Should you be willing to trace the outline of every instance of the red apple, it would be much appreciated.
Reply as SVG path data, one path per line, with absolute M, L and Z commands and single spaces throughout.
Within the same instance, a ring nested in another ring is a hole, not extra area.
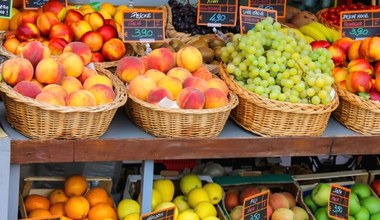
M 370 185 L 374 192 L 379 196 L 380 196 L 380 181 L 378 178 L 377 180 L 373 180 Z
M 224 198 L 225 207 L 229 212 L 235 207 L 239 205 L 239 192 L 237 190 L 231 189 L 225 193 L 225 200 Z
M 368 72 L 366 73 L 371 75 L 373 73 L 373 69 L 372 65 L 365 59 L 363 58 L 359 58 L 350 61 L 347 66 L 348 70 L 348 72 L 359 71 Z
M 348 74 L 348 69 L 344 67 L 334 67 L 332 70 L 332 76 L 334 77 L 335 81 L 335 82 L 339 84 L 340 82 L 345 81 L 346 78 Z
M 372 86 L 372 78 L 367 72 L 359 71 L 354 71 L 349 73 L 346 79 L 346 89 L 351 92 L 355 93 L 364 92 L 369 92 Z
M 353 42 L 353 39 L 352 39 L 348 37 L 343 37 L 341 38 L 340 38 L 333 42 L 334 45 L 338 45 L 339 46 L 346 52 L 348 51 L 348 49 Z
M 331 45 L 328 41 L 324 40 L 314 40 L 316 41 L 312 41 L 310 44 L 312 48 L 312 50 L 314 50 L 318 48 L 327 48 Z
M 239 198 L 239 203 L 242 205 L 244 201 L 245 198 L 255 195 L 259 193 L 260 193 L 260 189 L 256 188 L 258 187 L 250 186 L 248 186 L 244 188 L 241 192 Z
M 337 66 L 341 66 L 345 63 L 346 59 L 347 56 L 345 52 L 340 46 L 336 45 L 332 45 L 328 47 L 328 50 L 333 54 L 332 59 L 336 67 Z

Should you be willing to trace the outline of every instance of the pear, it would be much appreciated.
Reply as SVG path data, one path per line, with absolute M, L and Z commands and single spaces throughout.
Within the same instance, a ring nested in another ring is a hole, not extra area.
M 173 181 L 169 179 L 158 179 L 153 181 L 153 188 L 157 190 L 160 193 L 162 202 L 169 202 L 173 200 L 174 193 L 175 191 L 175 187 Z

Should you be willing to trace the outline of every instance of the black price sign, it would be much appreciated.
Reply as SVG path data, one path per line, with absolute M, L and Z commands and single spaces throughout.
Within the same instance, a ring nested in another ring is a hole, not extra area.
M 254 7 L 271 10 L 276 10 L 278 18 L 285 18 L 286 14 L 286 7 L 287 1 L 285 0 L 249 0 L 248 2 L 248 6 L 250 7 Z
M 12 0 L 1 0 L 0 3 L 0 17 L 7 18 L 11 18 L 12 8 Z
M 357 11 L 341 11 L 341 26 L 342 36 L 349 37 L 355 40 L 358 40 L 374 36 L 380 36 L 380 10 L 361 10 Z
M 163 10 L 135 10 L 131 11 L 124 12 L 124 17 L 122 31 L 123 29 L 123 42 L 153 42 L 164 41 L 165 39 L 164 15 Z
M 141 220 L 174 220 L 175 212 L 175 206 L 173 206 L 166 209 L 158 210 L 160 211 L 152 212 L 147 214 L 141 215 Z
M 213 27 L 228 26 L 236 26 L 237 14 L 237 6 L 238 0 L 198 0 L 198 6 L 197 25 L 205 25 Z
M 265 191 L 260 193 L 246 198 L 243 203 L 243 220 L 269 220 L 269 216 L 267 214 L 267 209 L 270 192 L 271 191 L 267 190 Z
M 276 22 L 277 18 L 277 11 L 257 8 L 253 8 L 244 6 L 240 6 L 240 30 L 241 34 L 244 34 L 255 27 L 255 24 L 259 22 L 267 17 L 272 17 Z
M 23 0 L 23 5 L 24 9 L 37 9 L 41 7 L 50 0 Z M 66 8 L 68 5 L 68 0 L 59 0 Z
M 348 220 L 349 218 L 349 199 L 351 191 L 350 189 L 341 186 L 336 184 L 331 184 L 329 201 L 328 204 L 328 216 L 331 218 L 337 219 Z

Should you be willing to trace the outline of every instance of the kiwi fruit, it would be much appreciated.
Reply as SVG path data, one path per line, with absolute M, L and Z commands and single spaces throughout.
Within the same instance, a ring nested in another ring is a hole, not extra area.
M 155 49 L 163 47 L 166 47 L 162 45 L 167 44 L 166 42 L 151 42 L 150 44 L 150 48 Z
M 175 50 L 177 48 L 179 44 L 183 43 L 181 40 L 173 38 L 173 39 L 170 40 L 169 45 L 173 47 Z
M 214 48 L 214 60 L 219 61 L 221 60 L 220 56 L 221 54 L 221 50 L 222 46 L 218 46 Z
M 217 38 L 213 39 L 209 44 L 209 47 L 212 47 L 210 48 L 215 49 L 215 47 L 219 46 L 223 47 L 221 46 L 225 46 L 225 44 L 224 40 L 223 40 L 219 38 Z
M 198 49 L 202 55 L 203 60 L 205 63 L 209 63 L 213 61 L 214 59 L 214 50 L 210 48 L 207 46 L 203 47 L 199 47 Z
M 195 41 L 190 43 L 190 45 L 197 48 L 204 47 L 208 47 L 208 43 L 206 41 L 199 39 Z

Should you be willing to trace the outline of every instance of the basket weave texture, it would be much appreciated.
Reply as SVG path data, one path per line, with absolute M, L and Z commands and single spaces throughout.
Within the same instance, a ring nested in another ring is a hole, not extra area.
M 340 31 L 340 27 L 335 25 L 331 23 L 322 16 L 323 12 L 327 11 L 328 9 L 326 8 L 321 10 L 320 10 L 316 13 L 316 17 L 317 17 L 319 22 L 323 24 L 327 27 L 334 29 L 338 31 Z
M 361 97 L 344 89 L 336 88 L 339 98 L 340 103 L 337 109 L 333 113 L 333 117 L 342 124 L 348 128 L 359 133 L 367 135 L 380 135 L 380 102 L 376 101 L 366 101 Z
M 327 105 L 299 104 L 277 101 L 269 99 L 248 91 L 237 83 L 226 73 L 224 64 L 220 64 L 219 69 L 221 78 L 225 81 L 231 91 L 238 95 L 239 103 L 236 108 L 231 111 L 231 118 L 238 124 L 245 129 L 260 136 L 319 136 L 323 134 L 332 111 L 337 108 L 339 101 L 337 95 L 335 95 L 331 103 Z
M 4 82 L 0 82 L 0 88 L 6 111 L 6 117 L 11 126 L 24 135 L 32 139 L 75 139 L 98 138 L 106 132 L 118 108 L 122 106 L 126 103 L 127 99 L 125 86 L 117 77 L 107 70 L 99 67 L 95 65 L 98 74 L 102 74 L 107 76 L 112 80 L 116 97 L 113 102 L 107 104 L 91 107 L 80 107 L 58 106 L 42 102 L 22 95 L 16 92 L 8 85 Z
M 125 107 L 125 111 L 129 118 L 139 127 L 148 133 L 158 137 L 216 137 L 222 131 L 231 111 L 238 103 L 238 99 L 236 95 L 230 92 L 229 95 L 229 103 L 225 106 L 219 108 L 211 109 L 194 110 L 190 109 L 177 109 L 160 107 L 140 100 L 128 92 L 128 101 Z

